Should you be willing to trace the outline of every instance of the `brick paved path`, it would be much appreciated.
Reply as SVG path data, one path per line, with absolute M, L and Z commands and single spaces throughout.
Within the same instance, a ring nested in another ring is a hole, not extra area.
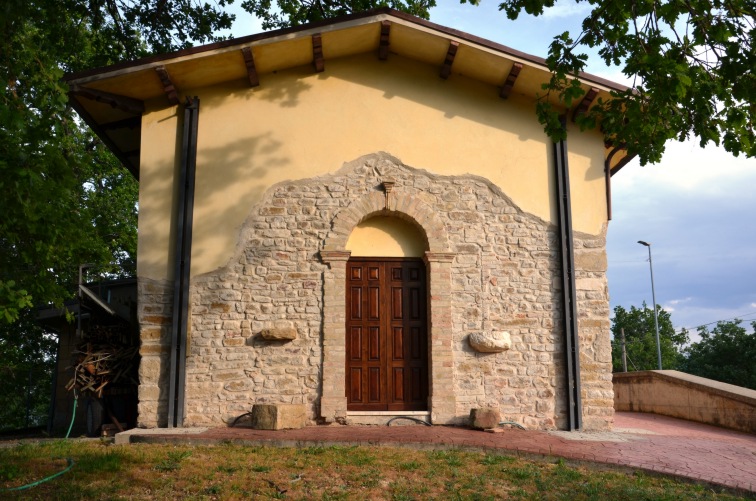
M 615 415 L 614 433 L 580 433 L 529 431 L 507 429 L 497 433 L 488 433 L 455 427 L 435 426 L 313 426 L 298 430 L 272 431 L 260 431 L 242 427 L 209 429 L 198 433 L 173 434 L 168 430 L 143 435 L 137 429 L 131 437 L 131 442 L 176 442 L 204 444 L 227 440 L 241 443 L 282 446 L 300 446 L 345 444 L 366 445 L 409 446 L 421 448 L 467 447 L 480 449 L 517 451 L 530 455 L 558 456 L 570 459 L 613 464 L 686 477 L 749 491 L 756 492 L 756 436 L 692 422 L 651 414 L 619 412 Z

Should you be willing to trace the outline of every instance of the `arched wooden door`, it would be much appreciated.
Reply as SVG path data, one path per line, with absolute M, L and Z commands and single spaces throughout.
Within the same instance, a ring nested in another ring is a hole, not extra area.
M 427 302 L 426 273 L 423 261 L 418 258 L 352 258 L 347 262 L 346 313 L 346 387 L 348 410 L 358 411 L 427 410 L 428 386 Z

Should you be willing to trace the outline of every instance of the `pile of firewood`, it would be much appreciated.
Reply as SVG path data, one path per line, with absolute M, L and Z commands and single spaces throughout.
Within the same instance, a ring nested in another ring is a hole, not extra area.
M 76 388 L 81 392 L 89 392 L 101 399 L 107 385 L 117 383 L 138 384 L 134 377 L 134 365 L 138 350 L 138 346 L 127 344 L 129 337 L 125 335 L 121 326 L 106 327 L 98 326 L 86 333 L 87 340 L 77 346 L 73 368 L 74 376 L 65 387 L 69 391 Z

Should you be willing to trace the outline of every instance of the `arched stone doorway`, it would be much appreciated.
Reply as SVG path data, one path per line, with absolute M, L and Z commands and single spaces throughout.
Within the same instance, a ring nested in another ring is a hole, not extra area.
M 424 252 L 422 258 L 425 271 L 426 296 L 425 321 L 427 336 L 426 344 L 427 362 L 427 408 L 433 423 L 448 423 L 454 420 L 456 403 L 453 388 L 453 373 L 451 323 L 451 263 L 455 255 L 450 251 L 445 227 L 436 217 L 431 208 L 411 194 L 399 189 L 383 193 L 377 192 L 355 201 L 336 215 L 332 224 L 332 230 L 324 243 L 321 258 L 329 267 L 324 276 L 323 366 L 322 371 L 321 417 L 328 421 L 343 420 L 347 418 L 348 405 L 347 390 L 347 265 L 351 255 L 349 248 L 355 248 L 356 241 L 348 242 L 356 227 L 358 233 L 369 228 L 376 230 L 375 224 L 359 224 L 374 218 L 396 218 L 410 225 L 415 233 L 411 240 L 417 243 L 417 235 L 422 236 Z M 401 237 L 396 243 L 401 247 Z M 392 228 L 400 227 L 394 223 Z
M 345 339 L 346 361 L 345 386 L 348 411 L 427 411 L 428 403 L 427 276 L 422 258 L 427 250 L 427 240 L 423 232 L 414 225 L 396 217 L 377 216 L 359 223 L 351 233 L 345 248 L 352 254 L 347 262 L 346 279 L 346 334 Z

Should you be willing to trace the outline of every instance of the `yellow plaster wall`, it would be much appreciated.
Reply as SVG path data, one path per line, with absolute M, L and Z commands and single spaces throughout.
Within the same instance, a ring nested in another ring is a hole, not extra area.
M 148 105 L 142 120 L 138 229 L 138 250 L 137 273 L 139 277 L 165 279 L 173 277 L 172 261 L 174 236 L 172 230 L 172 222 L 175 218 L 175 205 L 174 200 L 178 190 L 174 179 L 180 159 L 180 137 L 178 107 L 160 108 Z
M 602 231 L 602 225 L 608 221 L 607 216 L 606 187 L 604 168 L 604 158 L 603 135 L 597 130 L 581 132 L 577 125 L 569 122 L 567 144 L 573 226 L 573 230 L 595 235 Z M 552 215 L 552 221 L 557 224 L 555 206 Z
M 346 250 L 351 251 L 351 256 L 356 257 L 422 257 L 427 249 L 427 244 L 424 235 L 413 225 L 400 219 L 391 217 L 373 217 L 357 225 L 352 232 L 346 244 Z
M 516 96 L 502 101 L 495 87 L 452 74 L 449 80 L 439 79 L 439 68 L 392 55 L 383 63 L 372 54 L 326 61 L 325 73 L 315 74 L 309 66 L 260 76 L 261 86 L 252 90 L 244 82 L 184 91 L 201 98 L 192 261 L 193 277 L 225 265 L 234 253 L 240 229 L 249 212 L 270 186 L 283 181 L 310 178 L 338 170 L 344 163 L 374 152 L 387 151 L 408 165 L 442 175 L 477 174 L 495 183 L 522 209 L 544 219 L 555 221 L 551 146 L 535 116 L 533 102 Z M 143 120 L 142 163 L 140 205 L 139 276 L 156 279 L 169 278 L 169 221 L 172 156 L 176 150 L 174 109 L 146 114 Z M 569 139 L 574 230 L 598 234 L 606 218 L 603 178 L 603 143 L 598 135 L 572 134 Z

